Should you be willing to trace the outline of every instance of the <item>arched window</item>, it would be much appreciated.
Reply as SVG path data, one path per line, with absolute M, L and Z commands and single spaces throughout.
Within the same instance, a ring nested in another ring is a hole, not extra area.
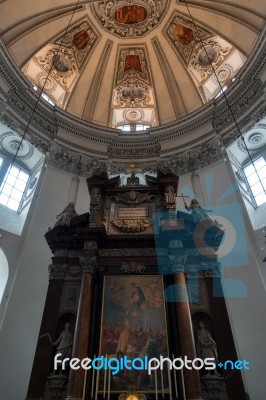
M 0 303 L 1 303 L 4 293 L 8 278 L 8 273 L 9 271 L 8 266 L 8 262 L 6 257 L 5 254 L 1 248 L 0 249 Z

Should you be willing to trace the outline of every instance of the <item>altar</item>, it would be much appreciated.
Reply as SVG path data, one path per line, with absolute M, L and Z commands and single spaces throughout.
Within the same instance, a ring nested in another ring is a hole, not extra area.
M 62 400 L 116 399 L 120 400 L 171 399 L 189 400 L 204 399 L 229 400 L 246 399 L 240 371 L 220 368 L 219 364 L 229 360 L 238 360 L 220 280 L 221 274 L 217 253 L 224 233 L 220 226 L 209 218 L 196 223 L 190 214 L 176 209 L 176 195 L 178 187 L 178 177 L 172 174 L 164 174 L 158 171 L 157 177 L 146 175 L 144 184 L 140 184 L 133 174 L 125 185 L 121 185 L 119 176 L 109 179 L 105 173 L 91 177 L 87 181 L 90 198 L 90 211 L 82 216 L 75 213 L 50 229 L 45 236 L 53 255 L 49 269 L 50 279 L 28 392 L 27 399 Z M 208 369 L 206 362 L 208 358 L 215 360 L 214 368 Z M 80 368 L 75 368 L 66 358 L 78 360 Z M 155 368 L 157 360 L 164 360 L 162 368 Z M 63 211 L 69 213 L 73 206 Z M 155 364 L 148 364 L 152 358 Z M 55 359 L 59 361 L 55 369 Z

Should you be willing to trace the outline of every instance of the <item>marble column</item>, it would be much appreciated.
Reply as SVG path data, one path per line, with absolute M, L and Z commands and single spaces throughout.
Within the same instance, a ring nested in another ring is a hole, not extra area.
M 189 361 L 197 358 L 191 316 L 188 297 L 186 285 L 185 273 L 181 272 L 174 273 L 174 284 L 178 286 L 178 291 L 176 300 L 175 304 L 177 321 L 179 338 L 180 348 L 180 354 L 184 360 L 185 355 Z M 186 395 L 186 400 L 194 400 L 203 399 L 199 371 L 194 369 L 189 370 L 184 367 L 184 379 Z
M 82 267 L 82 278 L 80 296 L 75 331 L 73 347 L 72 358 L 77 358 L 81 360 L 87 357 L 90 337 L 91 311 L 92 304 L 93 284 L 94 273 L 96 272 L 97 260 L 96 256 L 87 255 L 91 252 L 85 250 L 84 255 L 80 256 L 80 263 Z M 70 369 L 67 400 L 82 400 L 83 396 L 85 373 L 85 369 L 81 368 L 77 370 Z

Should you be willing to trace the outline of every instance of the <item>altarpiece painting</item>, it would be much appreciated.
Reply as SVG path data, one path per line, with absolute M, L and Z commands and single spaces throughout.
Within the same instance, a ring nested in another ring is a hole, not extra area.
M 100 354 L 109 358 L 114 357 L 120 358 L 124 356 L 131 360 L 135 358 L 144 359 L 146 354 L 150 358 L 168 355 L 168 349 L 163 284 L 162 279 L 159 275 L 132 276 L 109 276 L 105 277 L 104 286 L 104 292 L 102 314 L 102 320 L 100 348 Z M 120 391 L 126 389 L 130 386 L 134 387 L 143 391 L 150 391 L 151 387 L 154 387 L 154 375 L 149 376 L 147 371 L 128 370 L 124 370 L 113 376 L 112 375 L 111 391 Z M 160 384 L 161 378 L 159 370 L 158 375 L 158 384 Z M 103 376 L 100 382 L 100 387 L 103 386 Z M 167 377 L 164 381 L 166 386 Z

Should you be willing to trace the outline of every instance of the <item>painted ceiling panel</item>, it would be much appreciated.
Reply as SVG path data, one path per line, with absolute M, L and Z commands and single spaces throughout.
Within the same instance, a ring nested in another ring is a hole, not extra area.
M 154 126 L 174 121 L 202 106 L 218 95 L 222 86 L 229 87 L 251 53 L 264 26 L 266 11 L 266 1 L 254 0 L 252 4 L 249 0 L 218 1 L 204 0 L 179 1 L 161 0 L 137 0 L 83 1 L 48 0 L 41 2 L 25 0 L 21 6 L 15 1 L 9 0 L 0 4 L 0 28 L 3 39 L 17 63 L 31 83 L 49 96 L 51 100 L 66 111 L 86 120 L 97 124 L 115 128 L 119 125 L 128 124 L 132 127 L 137 123 Z M 44 83 L 48 73 L 49 79 Z

